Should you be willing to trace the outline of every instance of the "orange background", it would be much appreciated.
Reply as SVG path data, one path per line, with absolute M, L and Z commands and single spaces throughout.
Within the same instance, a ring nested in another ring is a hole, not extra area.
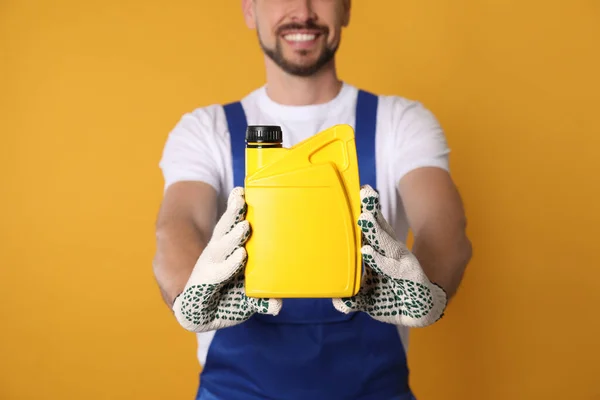
M 197 382 L 194 336 L 180 328 L 162 303 L 150 268 L 154 250 L 154 220 L 162 193 L 162 178 L 157 165 L 167 133 L 183 113 L 207 104 L 235 100 L 263 83 L 263 64 L 254 33 L 245 29 L 238 1 L 5 1 L 0 2 L 0 170 L 2 174 L 0 241 L 0 399 L 193 399 Z M 594 311 L 600 303 L 600 267 L 593 249 L 600 237 L 599 174 L 600 121 L 600 3 L 593 0 L 549 1 L 377 1 L 354 1 L 351 26 L 345 33 L 339 56 L 339 75 L 348 82 L 373 91 L 419 99 L 441 119 L 452 148 L 452 171 L 465 200 L 475 255 L 461 290 L 443 320 L 435 326 L 412 332 L 410 355 L 412 383 L 420 400 L 435 399 L 600 399 L 599 326 Z

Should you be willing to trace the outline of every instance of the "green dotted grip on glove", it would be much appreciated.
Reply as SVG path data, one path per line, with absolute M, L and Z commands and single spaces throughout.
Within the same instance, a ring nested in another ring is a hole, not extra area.
M 281 308 L 281 301 L 277 299 L 260 299 L 246 297 L 244 287 L 244 270 L 247 254 L 243 247 L 250 235 L 250 227 L 248 222 L 244 220 L 246 211 L 243 188 L 239 187 L 233 190 L 229 197 L 227 209 L 216 225 L 212 238 L 200 256 L 182 293 L 175 299 L 173 308 L 177 321 L 187 330 L 197 332 L 214 330 L 242 323 L 256 313 L 277 315 Z
M 438 285 L 429 281 L 416 258 L 403 243 L 395 239 L 394 231 L 384 218 L 381 212 L 378 193 L 368 185 L 361 188 L 361 196 L 362 212 L 357 224 L 361 227 L 363 238 L 362 256 L 366 268 L 363 283 L 357 295 L 349 298 L 333 299 L 334 306 L 338 311 L 346 313 L 356 311 L 365 312 L 375 319 L 387 323 L 412 327 L 423 327 L 433 324 L 443 316 L 447 303 L 446 292 Z

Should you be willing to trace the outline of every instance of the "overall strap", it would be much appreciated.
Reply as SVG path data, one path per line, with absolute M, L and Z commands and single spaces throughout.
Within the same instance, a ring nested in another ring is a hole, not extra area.
M 230 134 L 233 174 L 233 183 L 234 187 L 243 187 L 245 180 L 245 150 L 246 146 L 245 141 L 245 137 L 247 125 L 247 119 L 241 103 L 240 101 L 227 104 L 223 106 Z
M 378 97 L 371 93 L 363 90 L 359 90 L 357 99 L 356 110 L 355 135 L 360 181 L 361 185 L 367 184 L 376 190 L 377 186 L 376 177 L 376 154 L 375 143 L 377 120 Z

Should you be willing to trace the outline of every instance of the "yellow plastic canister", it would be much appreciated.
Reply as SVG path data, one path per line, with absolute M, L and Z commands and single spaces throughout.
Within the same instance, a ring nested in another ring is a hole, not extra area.
M 245 272 L 245 290 L 248 297 L 295 298 L 316 298 L 352 296 L 358 292 L 362 275 L 361 234 L 357 222 L 360 212 L 360 185 L 354 131 L 350 125 L 335 125 L 289 148 L 282 147 L 282 129 L 278 126 L 254 126 L 246 128 L 246 162 L 245 195 L 247 206 L 246 217 L 250 224 L 252 233 L 246 245 L 248 256 Z

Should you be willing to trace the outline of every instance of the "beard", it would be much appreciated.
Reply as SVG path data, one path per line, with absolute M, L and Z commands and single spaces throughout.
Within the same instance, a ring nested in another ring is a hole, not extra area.
M 308 77 L 316 74 L 319 70 L 330 62 L 335 56 L 338 46 L 330 47 L 325 46 L 320 53 L 316 60 L 310 63 L 297 63 L 286 59 L 283 53 L 281 36 L 278 34 L 274 48 L 268 48 L 262 41 L 257 28 L 258 39 L 260 46 L 265 55 L 267 56 L 284 71 L 291 75 L 302 77 Z M 303 25 L 294 25 L 281 26 L 280 31 L 291 28 L 300 29 L 306 28 L 308 29 L 315 28 L 313 24 Z M 308 51 L 302 50 L 297 53 L 304 56 L 308 54 Z M 318 27 L 324 34 L 328 33 L 327 28 L 322 28 Z

